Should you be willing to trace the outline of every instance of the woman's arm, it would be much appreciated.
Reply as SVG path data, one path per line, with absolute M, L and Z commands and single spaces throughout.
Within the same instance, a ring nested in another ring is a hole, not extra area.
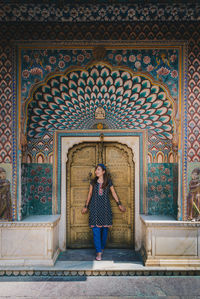
M 127 211 L 126 210 L 126 208 L 121 204 L 120 200 L 119 200 L 114 188 L 113 186 L 113 184 L 110 188 L 112 195 L 116 202 L 119 207 L 119 209 L 123 212 Z
M 90 183 L 90 186 L 89 191 L 87 199 L 85 203 L 85 205 L 81 212 L 83 214 L 85 214 L 88 210 L 88 206 L 92 196 L 93 187 Z

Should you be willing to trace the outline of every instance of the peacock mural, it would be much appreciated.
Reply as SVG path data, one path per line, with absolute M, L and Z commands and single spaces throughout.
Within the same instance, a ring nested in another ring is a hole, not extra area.
M 31 101 L 28 102 L 27 134 L 28 138 L 41 138 L 48 131 L 71 129 L 91 129 L 97 121 L 95 118 L 95 112 L 98 107 L 102 107 L 105 112 L 105 122 L 110 129 L 146 129 L 150 130 L 151 134 L 162 140 L 171 140 L 173 132 L 174 103 L 167 90 L 160 84 L 153 82 L 151 78 L 144 74 L 132 74 L 130 71 L 122 69 L 112 69 L 111 67 L 100 64 L 96 64 L 86 69 L 78 70 L 74 70 L 65 74 L 57 74 L 51 76 L 34 91 Z

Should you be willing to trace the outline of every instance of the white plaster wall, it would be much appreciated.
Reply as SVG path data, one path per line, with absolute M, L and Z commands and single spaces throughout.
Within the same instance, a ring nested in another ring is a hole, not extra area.
M 61 250 L 66 250 L 66 200 L 67 200 L 66 195 L 67 194 L 66 187 L 66 169 L 67 155 L 69 150 L 76 144 L 84 142 L 95 142 L 100 141 L 100 136 L 83 136 L 79 137 L 75 136 L 74 137 L 70 136 L 71 137 L 62 137 L 61 146 L 62 159 L 61 166 L 61 216 L 59 226 L 59 246 Z M 137 136 L 104 136 L 104 142 L 116 142 L 127 145 L 128 147 L 132 149 L 133 153 L 133 157 L 135 165 L 135 249 L 139 250 L 141 246 L 141 223 L 139 213 L 140 183 L 139 166 L 140 168 L 140 150 L 139 137 Z M 85 202 L 83 198 L 83 204 Z M 146 161 L 144 159 L 144 164 Z

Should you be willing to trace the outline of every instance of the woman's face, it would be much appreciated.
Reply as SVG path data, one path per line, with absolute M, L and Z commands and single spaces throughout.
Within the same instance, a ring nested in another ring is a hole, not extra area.
M 98 166 L 95 171 L 96 176 L 98 177 L 102 176 L 105 172 L 100 166 Z

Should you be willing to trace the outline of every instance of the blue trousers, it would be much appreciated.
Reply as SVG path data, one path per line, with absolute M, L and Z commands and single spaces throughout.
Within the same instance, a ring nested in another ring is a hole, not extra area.
M 108 227 L 94 227 L 92 228 L 93 232 L 93 237 L 94 243 L 96 250 L 97 253 L 102 251 L 105 247 L 107 238 L 108 231 Z

